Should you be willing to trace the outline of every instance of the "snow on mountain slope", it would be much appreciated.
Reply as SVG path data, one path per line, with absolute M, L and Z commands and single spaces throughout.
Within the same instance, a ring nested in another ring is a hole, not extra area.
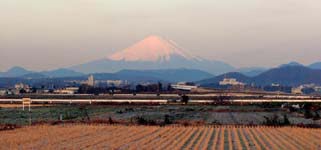
M 121 51 L 115 53 L 108 57 L 108 59 L 116 61 L 144 61 L 159 62 L 170 61 L 170 60 L 173 55 L 177 55 L 189 60 L 196 59 L 198 57 L 194 57 L 188 54 L 181 49 L 178 45 L 171 41 L 170 41 L 158 36 L 150 36 L 132 46 Z

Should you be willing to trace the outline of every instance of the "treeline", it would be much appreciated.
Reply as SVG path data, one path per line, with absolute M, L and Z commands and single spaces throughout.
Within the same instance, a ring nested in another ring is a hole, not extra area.
M 96 95 L 101 94 L 111 94 L 111 95 L 118 92 L 119 91 L 126 93 L 132 92 L 133 91 L 129 88 L 125 88 L 109 87 L 97 87 L 89 86 L 84 84 L 80 86 L 78 92 L 80 94 L 92 94 Z
M 156 93 L 165 92 L 169 92 L 174 91 L 174 90 L 169 83 L 165 88 L 161 82 L 157 82 L 159 83 L 152 84 L 148 84 L 144 85 L 145 84 L 139 84 L 134 87 L 136 88 L 132 88 L 129 86 L 121 87 L 95 87 L 84 84 L 79 87 L 78 93 L 81 94 L 105 94 L 124 93 L 132 93 L 151 92 Z

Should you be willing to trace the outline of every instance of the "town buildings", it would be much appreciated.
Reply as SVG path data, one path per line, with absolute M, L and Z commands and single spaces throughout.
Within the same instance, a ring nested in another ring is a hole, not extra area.
M 67 88 L 59 89 L 55 90 L 54 93 L 57 94 L 76 94 L 78 92 L 79 88 L 80 87 L 65 87 Z
M 318 86 L 314 84 L 303 84 L 305 85 L 301 85 L 297 87 L 293 87 L 291 92 L 293 93 L 291 94 L 321 94 L 321 86 Z
M 224 85 L 222 86 L 227 85 L 231 85 L 235 86 L 236 85 L 241 86 L 246 85 L 244 83 L 240 82 L 239 82 L 234 78 L 224 78 L 222 82 L 221 80 L 219 83 L 219 85 Z

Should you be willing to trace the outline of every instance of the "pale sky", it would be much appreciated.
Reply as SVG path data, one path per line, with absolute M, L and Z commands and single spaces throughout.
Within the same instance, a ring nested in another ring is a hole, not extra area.
M 71 66 L 108 56 L 115 51 L 125 48 L 149 35 L 158 35 L 173 40 L 192 54 L 214 60 L 220 60 L 237 67 L 263 66 L 267 67 L 274 66 L 291 61 L 298 61 L 304 64 L 321 61 L 321 0 L 316 0 L 0 0 L 0 72 L 14 66 L 21 66 L 34 70 L 45 70 Z

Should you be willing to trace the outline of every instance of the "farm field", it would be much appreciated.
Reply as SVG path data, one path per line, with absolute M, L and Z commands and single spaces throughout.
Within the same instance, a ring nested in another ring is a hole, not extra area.
M 0 107 L 0 125 L 3 124 L 28 125 L 32 123 L 43 122 L 54 122 L 59 120 L 64 121 L 102 120 L 107 120 L 111 118 L 114 120 L 120 120 L 123 122 L 131 123 L 136 121 L 137 117 L 141 117 L 147 120 L 151 120 L 157 122 L 163 122 L 165 117 L 168 116 L 168 119 L 173 123 L 184 121 L 197 122 L 202 122 L 202 124 L 213 125 L 232 125 L 230 124 L 239 125 L 263 125 L 266 120 L 266 117 L 271 118 L 274 116 L 278 116 L 278 120 L 282 121 L 285 114 L 292 125 L 297 124 L 314 124 L 321 125 L 321 119 L 315 120 L 311 118 L 307 119 L 295 112 L 289 112 L 279 108 L 280 107 L 268 108 L 264 108 L 256 105 L 242 106 L 235 106 L 203 105 L 125 105 L 50 105 L 45 104 L 37 106 L 32 106 L 31 112 L 26 111 L 22 111 L 21 104 L 2 104 Z
M 156 126 L 133 126 L 111 125 L 96 125 L 74 124 L 69 124 L 65 125 L 55 125 L 57 126 L 43 125 L 25 127 L 18 129 L 0 132 L 0 149 L 147 149 L 201 149 L 201 150 L 212 149 L 226 150 L 233 149 L 282 149 L 286 150 L 307 149 L 321 149 L 321 129 L 302 128 L 294 127 L 275 127 L 259 126 L 255 127 L 245 126 L 169 126 L 162 127 Z

